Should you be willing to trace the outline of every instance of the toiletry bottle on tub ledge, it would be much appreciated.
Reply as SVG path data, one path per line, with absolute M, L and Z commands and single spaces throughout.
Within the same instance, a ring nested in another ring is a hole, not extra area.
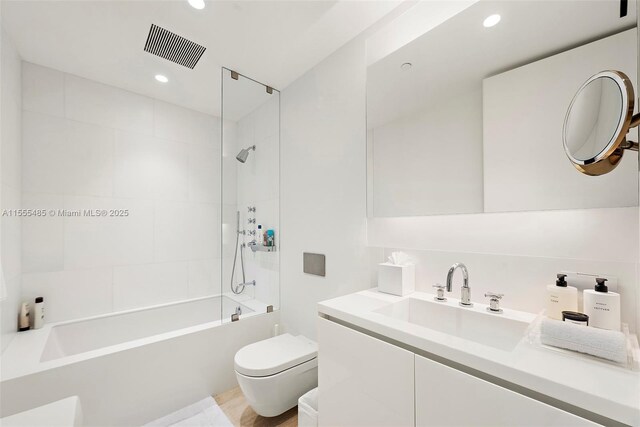
M 44 301 L 43 297 L 36 297 L 33 309 L 32 319 L 31 320 L 33 329 L 41 329 L 44 324 Z
M 24 302 L 23 302 L 21 306 L 21 309 L 19 314 L 18 325 L 18 331 L 28 331 L 30 328 L 30 318 L 29 307 L 28 303 Z

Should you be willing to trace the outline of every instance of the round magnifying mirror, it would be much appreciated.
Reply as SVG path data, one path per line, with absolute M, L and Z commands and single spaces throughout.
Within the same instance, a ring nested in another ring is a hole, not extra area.
M 634 102 L 634 89 L 629 79 L 624 73 L 617 71 L 603 71 L 591 77 L 580 87 L 569 106 L 565 119 L 563 133 L 564 149 L 569 159 L 579 171 L 588 175 L 601 175 L 611 171 L 619 164 L 625 148 L 637 151 L 638 144 L 625 140 L 629 129 L 640 124 L 640 116 L 633 116 Z

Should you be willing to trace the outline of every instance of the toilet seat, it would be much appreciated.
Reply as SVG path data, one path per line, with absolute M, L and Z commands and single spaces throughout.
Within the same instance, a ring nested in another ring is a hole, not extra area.
M 265 377 L 275 375 L 298 365 L 308 362 L 317 358 L 317 344 L 302 335 L 294 336 L 287 333 L 248 345 L 237 352 L 234 359 L 235 370 L 240 374 L 249 377 Z

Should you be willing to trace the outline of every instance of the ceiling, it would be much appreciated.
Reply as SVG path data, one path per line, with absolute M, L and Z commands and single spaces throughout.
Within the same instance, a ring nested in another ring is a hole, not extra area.
M 229 1 L 207 0 L 204 10 L 193 9 L 186 0 L 84 1 L 60 1 L 2 0 L 2 24 L 24 60 L 215 115 L 220 115 L 221 66 L 227 67 L 277 89 L 282 89 L 341 46 L 400 5 L 398 0 L 342 1 Z M 143 48 L 152 22 L 162 27 L 205 46 L 207 50 L 197 66 L 192 70 L 144 52 Z M 154 74 L 165 74 L 169 79 L 169 83 L 161 84 L 154 80 Z
M 629 2 L 628 16 L 619 18 L 619 0 L 542 1 L 538 0 L 504 1 L 482 0 L 367 68 L 367 124 L 370 129 L 437 104 L 447 97 L 460 94 L 472 88 L 480 89 L 484 78 L 503 72 L 594 40 L 636 26 L 636 2 Z M 501 21 L 494 27 L 484 28 L 482 24 L 485 17 L 496 13 L 501 15 Z M 407 61 L 413 64 L 410 70 L 404 72 L 400 66 Z

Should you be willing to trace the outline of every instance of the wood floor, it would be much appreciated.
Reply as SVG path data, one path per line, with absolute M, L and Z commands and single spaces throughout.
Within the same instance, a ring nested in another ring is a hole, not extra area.
M 217 403 L 233 424 L 237 427 L 275 427 L 279 426 L 286 427 L 297 427 L 298 421 L 297 410 L 297 406 L 284 413 L 279 416 L 271 418 L 267 418 L 257 415 L 247 403 L 239 387 L 237 387 L 215 396 L 214 397 Z

